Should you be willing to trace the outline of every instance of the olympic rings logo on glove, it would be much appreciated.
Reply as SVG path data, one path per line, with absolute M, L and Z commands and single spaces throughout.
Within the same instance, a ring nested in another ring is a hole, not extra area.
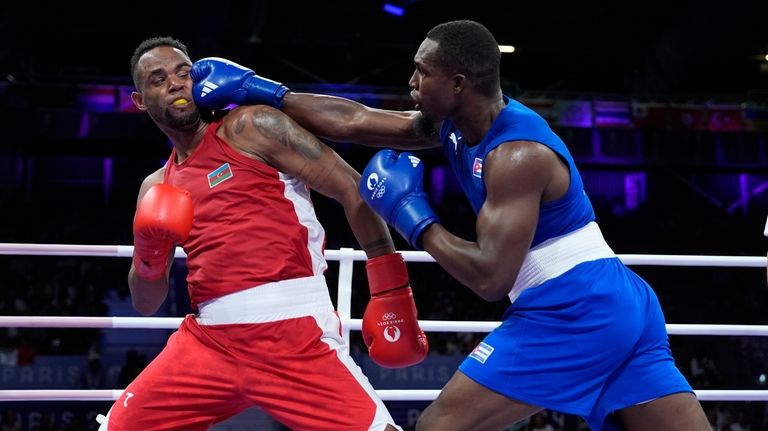
M 391 312 L 387 312 L 382 316 L 382 320 L 393 320 L 397 318 L 397 316 L 395 313 Z

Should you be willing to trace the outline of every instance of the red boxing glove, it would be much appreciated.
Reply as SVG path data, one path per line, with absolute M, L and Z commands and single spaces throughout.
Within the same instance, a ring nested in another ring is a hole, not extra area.
M 149 280 L 157 280 L 165 275 L 172 246 L 185 240 L 190 233 L 193 216 L 193 202 L 190 194 L 185 190 L 165 184 L 154 184 L 139 202 L 133 224 L 134 242 L 133 262 L 136 273 L 139 277 Z
M 420 363 L 427 355 L 429 348 L 425 334 L 418 325 L 417 312 L 404 260 L 398 252 L 369 259 L 366 264 L 366 268 L 371 296 L 363 317 L 362 326 L 363 339 L 368 348 L 371 359 L 379 365 L 388 368 L 402 368 Z

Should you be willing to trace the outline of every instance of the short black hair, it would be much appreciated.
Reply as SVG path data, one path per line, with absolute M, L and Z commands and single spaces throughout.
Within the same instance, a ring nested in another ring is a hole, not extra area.
M 189 57 L 186 45 L 177 39 L 169 36 L 164 36 L 162 37 L 153 37 L 146 39 L 140 43 L 134 51 L 130 61 L 132 79 L 135 87 L 139 90 L 137 71 L 137 64 L 142 55 L 151 50 L 157 47 L 164 46 L 168 46 L 179 50 Z
M 437 25 L 428 32 L 426 38 L 438 43 L 435 59 L 438 66 L 442 69 L 465 75 L 474 82 L 481 93 L 490 96 L 496 94 L 500 87 L 500 64 L 501 54 L 498 44 L 493 35 L 484 25 L 472 20 L 454 20 Z

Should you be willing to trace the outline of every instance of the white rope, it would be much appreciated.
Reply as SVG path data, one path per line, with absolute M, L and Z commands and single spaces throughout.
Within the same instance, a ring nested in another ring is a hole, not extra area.
M 0 316 L 0 327 L 27 328 L 43 328 L 47 327 L 70 328 L 122 328 L 145 329 L 177 329 L 184 318 L 170 317 L 98 317 L 76 316 Z M 667 324 L 667 332 L 671 335 L 703 335 L 726 336 L 768 336 L 768 325 L 695 324 Z M 420 327 L 427 332 L 490 332 L 499 325 L 500 321 L 458 321 L 436 320 L 419 320 Z M 349 330 L 362 330 L 362 319 L 342 319 L 343 326 Z
M 0 390 L 0 401 L 113 401 L 118 399 L 123 391 L 118 389 L 106 390 L 71 390 L 43 389 L 41 390 Z M 768 401 L 768 390 L 694 390 L 700 401 Z M 385 401 L 432 401 L 437 397 L 440 391 L 439 389 L 415 390 L 393 389 L 391 390 L 376 390 L 377 394 Z
M 627 265 L 691 266 L 749 267 L 768 267 L 768 256 L 731 256 L 709 255 L 662 255 L 640 254 L 619 254 L 618 257 Z M 115 245 L 89 245 L 55 244 L 0 243 L 0 255 L 42 255 L 112 257 L 132 257 L 133 246 Z M 400 251 L 406 261 L 413 262 L 436 262 L 428 253 L 422 251 Z M 325 255 L 328 260 L 339 261 L 343 253 L 347 257 L 348 249 L 340 250 L 326 250 Z M 361 261 L 366 260 L 366 254 L 361 250 L 351 250 L 352 260 Z M 174 255 L 178 258 L 187 258 L 182 248 L 177 248 Z
M 43 389 L 39 390 L 0 390 L 0 401 L 65 401 L 69 400 L 78 401 L 112 401 L 119 398 L 124 390 L 70 390 Z
M 694 390 L 697 396 L 700 401 L 768 401 L 768 390 Z M 377 390 L 377 392 L 384 401 L 430 401 L 436 398 L 441 390 Z
M 33 328 L 44 328 L 48 327 L 69 328 L 120 328 L 163 329 L 176 329 L 181 323 L 184 318 L 156 317 L 97 317 L 75 316 L 0 316 L 0 327 Z

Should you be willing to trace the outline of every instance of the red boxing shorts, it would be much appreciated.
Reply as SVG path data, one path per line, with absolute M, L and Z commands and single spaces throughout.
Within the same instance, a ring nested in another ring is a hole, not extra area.
M 127 388 L 113 405 L 100 430 L 113 431 L 145 430 L 162 431 L 187 431 L 204 430 L 255 405 L 292 430 L 356 430 L 382 430 L 394 421 L 362 372 L 349 355 L 348 346 L 341 337 L 341 323 L 333 308 L 324 277 L 319 276 L 262 285 L 202 303 L 198 316 L 186 316 L 178 330 L 171 335 L 165 348 Z

